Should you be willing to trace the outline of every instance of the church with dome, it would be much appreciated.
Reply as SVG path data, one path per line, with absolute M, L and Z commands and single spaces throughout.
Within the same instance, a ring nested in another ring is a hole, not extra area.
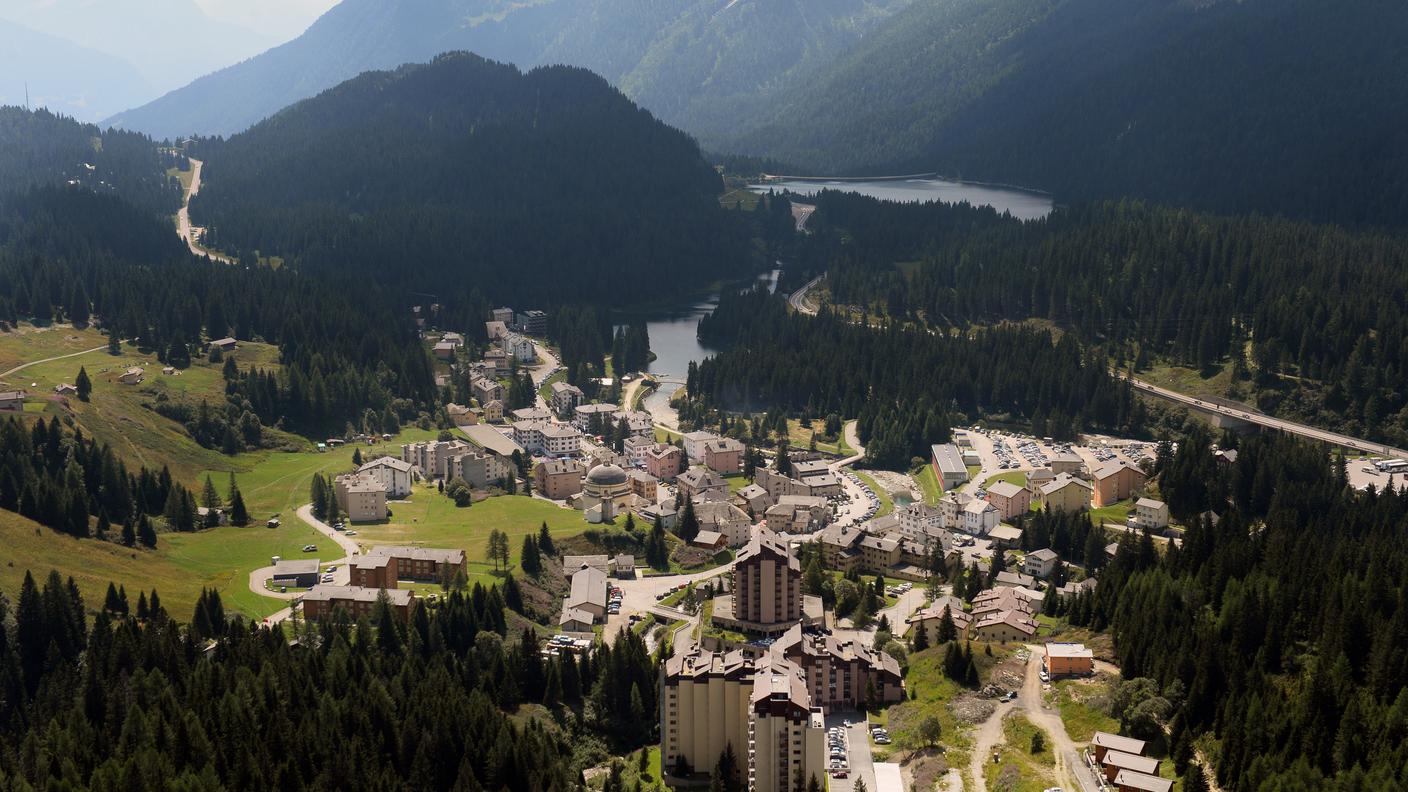
M 628 512 L 634 503 L 635 498 L 626 471 L 616 464 L 601 464 L 592 468 L 585 477 L 578 504 L 588 522 L 597 523 L 610 521 Z

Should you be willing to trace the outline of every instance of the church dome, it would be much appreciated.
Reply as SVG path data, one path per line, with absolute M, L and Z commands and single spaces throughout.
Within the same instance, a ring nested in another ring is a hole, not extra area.
M 587 484 L 600 487 L 620 485 L 627 482 L 627 474 L 622 468 L 614 464 L 603 464 L 592 469 L 587 475 Z

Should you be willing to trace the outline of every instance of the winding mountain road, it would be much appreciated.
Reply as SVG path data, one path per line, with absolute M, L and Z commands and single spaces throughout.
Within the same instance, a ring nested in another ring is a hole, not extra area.
M 198 256 L 207 256 L 214 260 L 228 264 L 234 263 L 232 259 L 203 247 L 198 240 L 202 229 L 191 225 L 189 213 L 190 200 L 200 191 L 203 161 L 192 158 L 188 158 L 192 173 L 190 186 L 184 197 L 182 206 L 177 215 L 177 225 L 178 235 L 186 242 L 191 253 Z

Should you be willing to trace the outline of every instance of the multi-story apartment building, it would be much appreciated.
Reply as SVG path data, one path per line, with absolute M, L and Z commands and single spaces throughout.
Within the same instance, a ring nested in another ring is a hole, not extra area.
M 389 556 L 381 555 L 357 555 L 351 557 L 348 564 L 350 576 L 350 585 L 359 587 L 376 589 L 380 588 L 397 589 L 399 581 L 396 574 L 397 566 Z
M 429 441 L 401 445 L 401 460 L 419 469 L 423 478 L 446 478 L 448 461 L 454 453 L 473 451 L 474 447 L 470 444 L 461 440 Z
M 465 570 L 466 558 L 464 551 L 456 549 L 439 549 L 416 547 L 388 546 L 378 546 L 371 549 L 367 555 L 374 557 L 383 557 L 389 559 L 395 568 L 395 580 L 411 580 L 425 582 L 436 582 L 452 580 Z
M 775 533 L 764 528 L 754 531 L 749 543 L 739 552 L 734 568 L 733 597 L 735 618 L 765 630 L 779 624 L 795 622 L 802 617 L 801 567 L 798 559 L 792 554 L 790 545 Z
M 582 463 L 573 459 L 559 459 L 542 462 L 534 467 L 534 476 L 538 492 L 545 497 L 556 500 L 565 500 L 581 492 L 583 488 L 583 474 L 585 469 Z
M 645 468 L 650 474 L 663 481 L 672 482 L 680 475 L 685 456 L 684 452 L 676 446 L 670 445 L 657 444 L 643 451 L 643 459 Z
M 566 382 L 556 382 L 551 385 L 551 407 L 556 414 L 565 419 L 573 416 L 575 408 L 581 404 L 584 394 L 579 388 Z
M 825 634 L 804 631 L 801 625 L 795 625 L 774 643 L 770 651 L 783 656 L 803 670 L 813 705 L 829 710 L 861 708 L 870 704 L 887 704 L 899 702 L 904 698 L 903 680 L 898 662 L 889 655 L 852 640 L 843 640 Z
M 725 655 L 697 650 L 670 658 L 663 666 L 660 711 L 662 766 L 670 773 L 708 773 L 730 747 L 738 760 L 740 778 L 734 779 L 754 792 L 793 792 L 805 789 L 812 780 L 824 785 L 826 760 L 823 713 L 812 706 L 801 668 L 773 652 L 753 660 L 736 651 Z
M 409 620 L 411 605 L 415 599 L 412 591 L 349 586 L 318 585 L 300 597 L 305 620 L 315 621 L 330 617 L 337 608 L 343 609 L 352 620 L 373 616 L 378 599 L 384 594 L 388 598 L 392 611 L 402 620 Z
M 517 472 L 511 460 L 491 452 L 475 450 L 472 446 L 458 451 L 449 458 L 447 466 L 447 479 L 452 480 L 458 478 L 464 481 L 472 487 L 482 489 L 498 485 L 510 476 L 516 476 Z
M 703 443 L 703 462 L 705 466 L 719 474 L 728 475 L 741 473 L 743 466 L 744 444 L 732 438 L 719 438 Z
M 384 485 L 388 498 L 404 498 L 410 495 L 412 486 L 412 463 L 389 456 L 385 456 L 362 465 L 358 470 L 358 474 L 369 475 Z
M 987 499 L 998 511 L 999 520 L 1011 520 L 1029 511 L 1031 502 L 1031 492 L 1024 487 L 1013 482 L 999 481 L 991 485 L 987 491 Z
M 387 519 L 388 513 L 386 487 L 372 475 L 359 473 L 339 475 L 334 482 L 334 492 L 340 510 L 351 522 L 375 522 Z

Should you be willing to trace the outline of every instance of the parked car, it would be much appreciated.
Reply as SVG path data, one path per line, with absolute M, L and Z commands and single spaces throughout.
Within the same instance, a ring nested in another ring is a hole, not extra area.
M 303 552 L 317 552 L 317 546 L 313 544 L 309 544 L 302 547 Z

